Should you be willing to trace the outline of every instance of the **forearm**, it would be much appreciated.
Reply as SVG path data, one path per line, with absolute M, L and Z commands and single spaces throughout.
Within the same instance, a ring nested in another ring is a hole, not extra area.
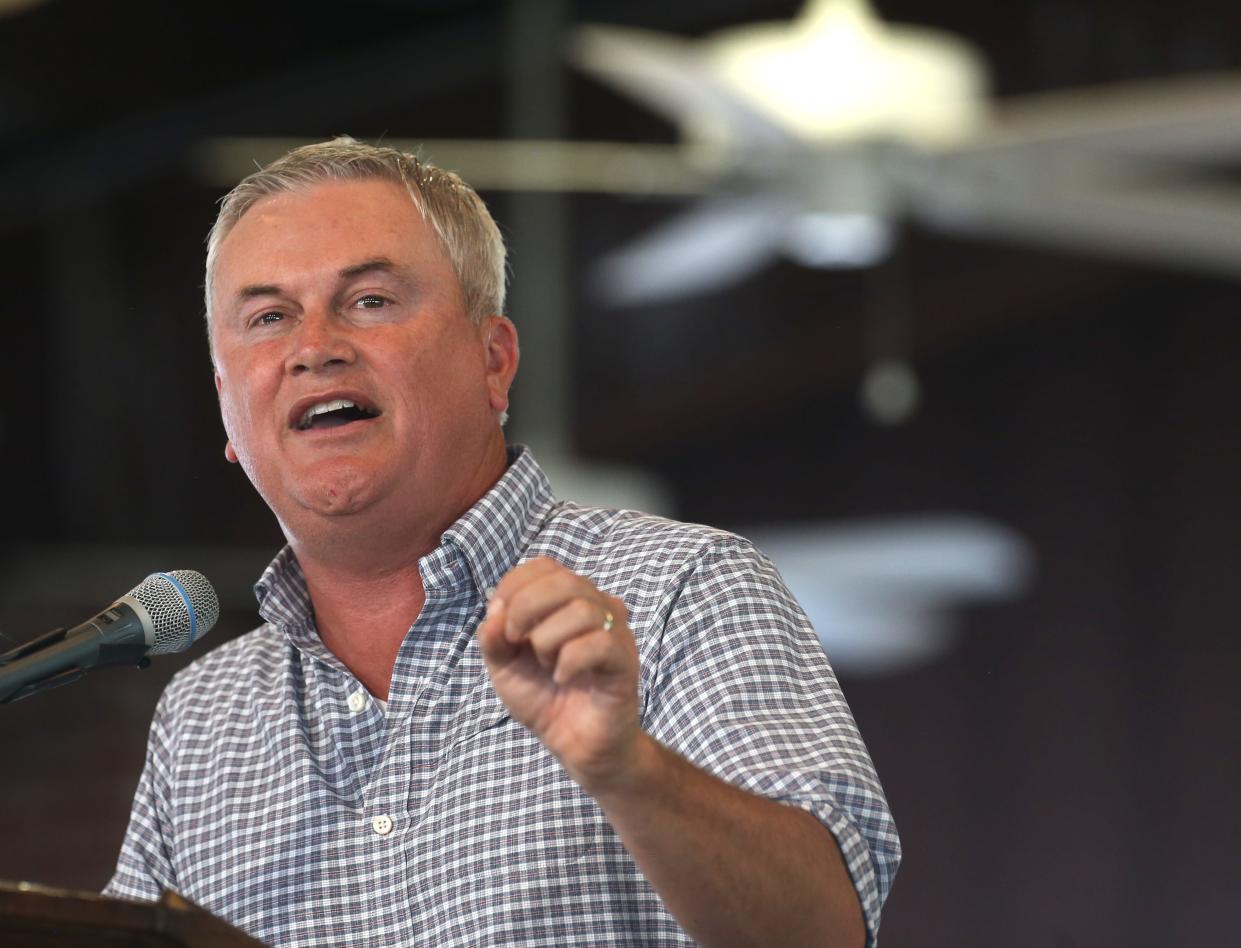
M 626 774 L 603 787 L 588 787 L 634 860 L 678 922 L 703 946 L 836 946 L 858 948 L 865 943 L 865 928 L 858 899 L 832 834 L 810 813 L 741 791 L 698 768 L 643 734 Z
M 638 709 L 639 654 L 624 602 L 550 559 L 536 558 L 514 568 L 498 584 L 477 637 L 495 689 L 511 712 L 558 758 L 570 776 L 597 801 L 638 866 L 677 921 L 703 946 L 825 946 L 829 948 L 861 948 L 866 938 L 861 907 L 833 836 L 817 819 L 803 811 L 737 789 L 686 762 L 642 731 Z

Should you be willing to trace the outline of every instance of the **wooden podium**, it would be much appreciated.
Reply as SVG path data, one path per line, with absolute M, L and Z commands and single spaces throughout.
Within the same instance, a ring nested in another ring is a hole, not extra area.
M 0 945 L 10 948 L 129 948 L 170 948 L 175 945 L 190 948 L 263 948 L 263 944 L 168 890 L 157 903 L 130 902 L 88 893 L 62 891 L 30 884 L 0 881 Z

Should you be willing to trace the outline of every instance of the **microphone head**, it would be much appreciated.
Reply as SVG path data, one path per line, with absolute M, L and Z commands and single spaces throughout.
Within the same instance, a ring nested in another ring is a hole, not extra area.
M 148 654 L 163 654 L 183 651 L 213 627 L 218 619 L 220 610 L 217 594 L 208 580 L 199 572 L 192 570 L 175 570 L 150 575 L 131 591 L 127 597 L 137 601 L 145 609 L 151 620 L 153 640 L 149 640 Z

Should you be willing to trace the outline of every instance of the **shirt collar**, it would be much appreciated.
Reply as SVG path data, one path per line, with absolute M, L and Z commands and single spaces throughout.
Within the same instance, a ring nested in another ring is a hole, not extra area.
M 506 572 L 514 566 L 549 514 L 554 500 L 548 480 L 528 448 L 516 445 L 509 449 L 510 465 L 496 485 L 443 534 L 440 549 L 454 548 L 466 562 L 478 593 L 486 597 Z
M 291 546 L 285 545 L 267 567 L 253 589 L 259 606 L 259 614 L 265 621 L 290 632 L 309 627 L 312 621 L 313 613 L 303 573 Z
M 555 504 L 549 482 L 529 449 L 519 444 L 509 447 L 509 466 L 500 480 L 442 535 L 440 545 L 420 561 L 420 572 L 428 589 L 470 582 L 478 596 L 485 598 L 527 548 Z M 254 587 L 261 617 L 300 639 L 299 633 L 313 629 L 313 611 L 301 568 L 291 547 L 285 546 L 274 558 Z

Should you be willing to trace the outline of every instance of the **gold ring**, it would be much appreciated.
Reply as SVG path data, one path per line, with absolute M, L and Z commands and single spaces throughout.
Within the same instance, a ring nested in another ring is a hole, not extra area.
M 610 632 L 614 626 L 614 617 L 612 612 L 605 610 L 602 626 L 603 631 Z

